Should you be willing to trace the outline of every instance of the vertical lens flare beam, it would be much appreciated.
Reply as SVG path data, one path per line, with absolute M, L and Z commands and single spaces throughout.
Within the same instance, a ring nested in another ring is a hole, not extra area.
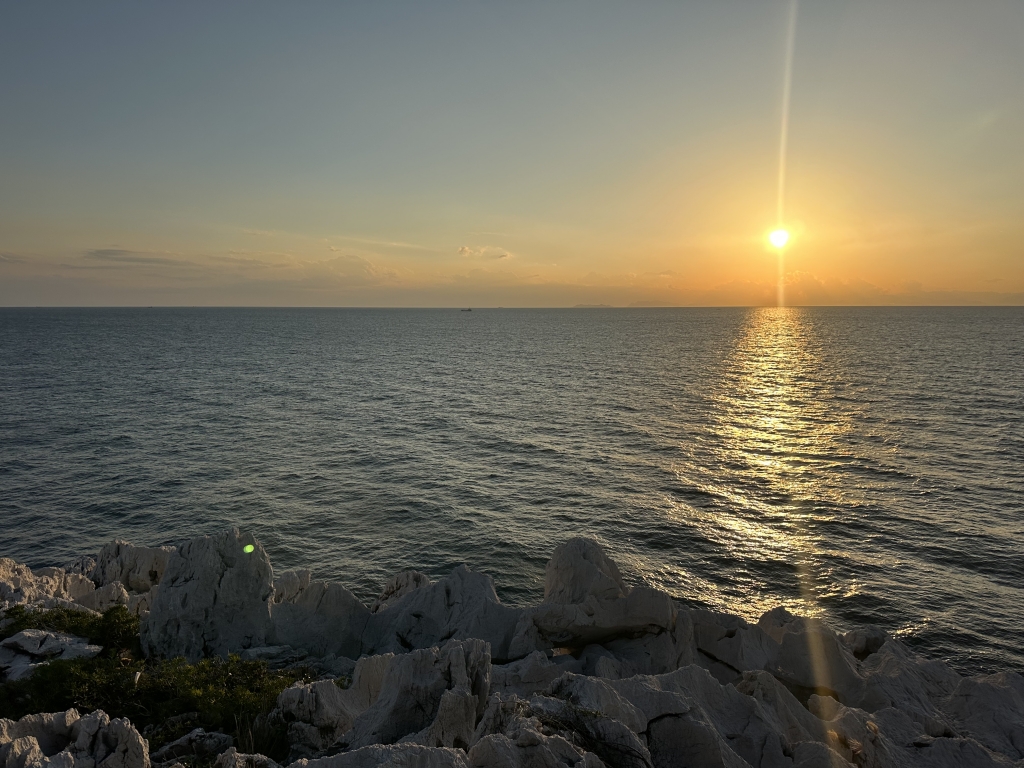
M 790 108 L 792 85 L 792 75 L 798 7 L 798 0 L 791 0 L 785 54 L 778 166 L 776 226 L 778 230 L 783 230 L 784 225 L 785 205 L 786 171 L 787 161 Z
M 776 219 L 776 228 L 768 237 L 778 254 L 777 306 L 785 306 L 784 281 L 784 260 L 783 249 L 789 239 L 789 233 L 784 227 L 785 207 L 786 175 L 793 65 L 798 8 L 798 0 L 790 0 L 784 68 L 778 166 Z

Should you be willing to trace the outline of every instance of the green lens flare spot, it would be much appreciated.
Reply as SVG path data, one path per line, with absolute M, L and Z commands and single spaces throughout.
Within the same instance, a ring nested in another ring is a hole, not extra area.
M 243 547 L 243 552 L 246 553 L 250 553 L 254 552 L 255 548 L 253 544 L 248 544 Z

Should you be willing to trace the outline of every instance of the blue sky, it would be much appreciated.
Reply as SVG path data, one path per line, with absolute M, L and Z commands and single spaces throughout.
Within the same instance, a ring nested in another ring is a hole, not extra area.
M 249 304 L 393 306 L 766 303 L 772 301 L 778 263 L 763 241 L 774 220 L 783 65 L 789 2 L 642 3 L 2 3 L 0 10 L 0 304 Z M 787 292 L 798 303 L 1021 303 L 1024 285 L 1024 5 L 1019 2 L 805 2 L 800 4 L 794 65 L 786 224 L 796 234 L 785 261 Z

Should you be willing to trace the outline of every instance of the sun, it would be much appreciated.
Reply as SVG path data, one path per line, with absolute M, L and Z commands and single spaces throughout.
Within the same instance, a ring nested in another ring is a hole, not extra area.
M 773 231 L 769 234 L 768 238 L 771 244 L 776 248 L 781 250 L 787 243 L 789 241 L 790 235 L 788 231 L 780 228 Z

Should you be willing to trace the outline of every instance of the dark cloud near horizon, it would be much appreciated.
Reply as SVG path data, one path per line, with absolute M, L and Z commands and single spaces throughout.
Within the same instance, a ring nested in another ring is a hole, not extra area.
M 127 265 L 152 265 L 175 266 L 193 266 L 192 262 L 184 260 L 170 258 L 163 256 L 152 255 L 148 253 L 123 249 L 106 248 L 104 249 L 91 249 L 84 254 L 84 258 Z

